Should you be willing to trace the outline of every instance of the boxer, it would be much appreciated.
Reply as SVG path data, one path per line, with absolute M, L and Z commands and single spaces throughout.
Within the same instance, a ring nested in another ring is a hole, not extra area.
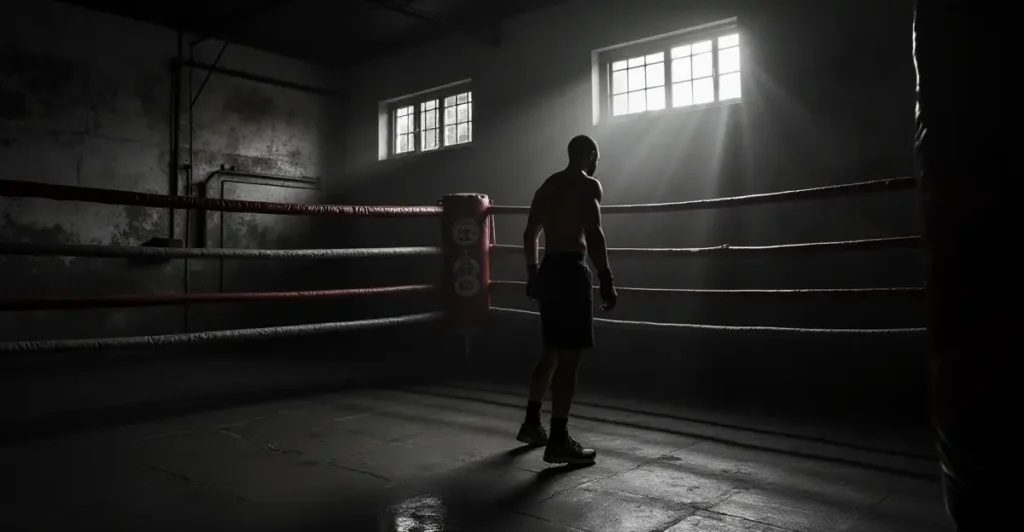
M 565 169 L 547 178 L 534 195 L 524 236 L 524 244 L 528 276 L 527 295 L 539 304 L 544 351 L 533 373 L 526 417 L 517 436 L 518 441 L 531 445 L 546 445 L 543 460 L 548 463 L 569 464 L 589 464 L 596 460 L 596 451 L 582 446 L 569 435 L 567 429 L 568 416 L 577 380 L 577 369 L 582 351 L 594 347 L 593 321 L 592 276 L 586 262 L 588 254 L 598 273 L 603 310 L 612 310 L 618 301 L 613 276 L 609 266 L 605 236 L 602 229 L 600 207 L 603 197 L 602 185 L 594 177 L 599 159 L 598 146 L 592 138 L 580 135 L 572 139 L 568 146 L 569 164 Z M 552 391 L 551 433 L 549 437 L 540 419 L 541 404 L 549 385 Z M 538 238 L 543 231 L 545 238 L 544 261 L 538 266 Z

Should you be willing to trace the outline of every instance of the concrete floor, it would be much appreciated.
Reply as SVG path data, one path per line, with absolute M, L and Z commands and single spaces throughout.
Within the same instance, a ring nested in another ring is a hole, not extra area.
M 5 446 L 2 466 L 17 488 L 0 515 L 3 530 L 329 530 L 342 532 L 553 531 L 783 532 L 940 532 L 948 530 L 933 461 L 907 453 L 890 453 L 805 437 L 791 437 L 761 428 L 747 430 L 733 423 L 695 421 L 690 412 L 648 414 L 631 405 L 629 409 L 580 405 L 569 427 L 578 440 L 599 449 L 598 464 L 585 468 L 549 467 L 541 461 L 542 450 L 521 448 L 513 439 L 521 417 L 521 396 L 502 390 L 441 386 L 396 390 L 357 391 L 236 408 Z

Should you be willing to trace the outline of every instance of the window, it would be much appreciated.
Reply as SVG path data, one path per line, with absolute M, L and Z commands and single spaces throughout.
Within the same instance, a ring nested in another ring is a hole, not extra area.
M 741 98 L 740 37 L 734 25 L 723 28 L 720 24 L 718 29 L 680 33 L 606 51 L 603 55 L 600 66 L 606 77 L 602 82 L 603 107 L 613 117 L 678 108 L 689 108 L 721 102 L 737 101 Z
M 396 133 L 395 146 L 395 153 L 400 154 L 409 152 L 415 150 L 415 143 L 414 108 L 410 106 L 398 108 L 395 113 L 395 129 Z
M 473 112 L 472 90 L 468 90 L 463 82 L 457 86 L 451 86 L 385 103 L 387 107 L 389 118 L 390 144 L 387 156 L 397 156 L 420 152 L 427 152 L 472 142 L 473 136 L 472 120 Z

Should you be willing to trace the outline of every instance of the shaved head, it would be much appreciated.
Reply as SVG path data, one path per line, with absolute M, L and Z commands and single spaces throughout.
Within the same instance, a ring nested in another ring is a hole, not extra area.
M 569 166 L 583 172 L 587 175 L 593 177 L 596 172 L 599 155 L 597 143 L 591 137 L 584 135 L 579 135 L 571 139 L 568 146 Z
M 597 143 L 591 137 L 584 135 L 579 135 L 571 139 L 568 146 L 568 155 L 571 161 L 576 161 L 590 157 L 598 151 Z

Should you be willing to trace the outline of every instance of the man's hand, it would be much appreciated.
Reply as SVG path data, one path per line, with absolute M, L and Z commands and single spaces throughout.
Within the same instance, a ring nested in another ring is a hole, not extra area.
M 528 298 L 534 301 L 537 301 L 536 282 L 538 271 L 538 266 L 535 264 L 528 264 L 527 267 L 528 278 L 526 290 Z
M 608 267 L 599 272 L 598 276 L 600 283 L 600 294 L 603 302 L 601 309 L 605 311 L 610 311 L 616 306 L 618 295 L 614 285 L 614 279 L 611 271 Z

